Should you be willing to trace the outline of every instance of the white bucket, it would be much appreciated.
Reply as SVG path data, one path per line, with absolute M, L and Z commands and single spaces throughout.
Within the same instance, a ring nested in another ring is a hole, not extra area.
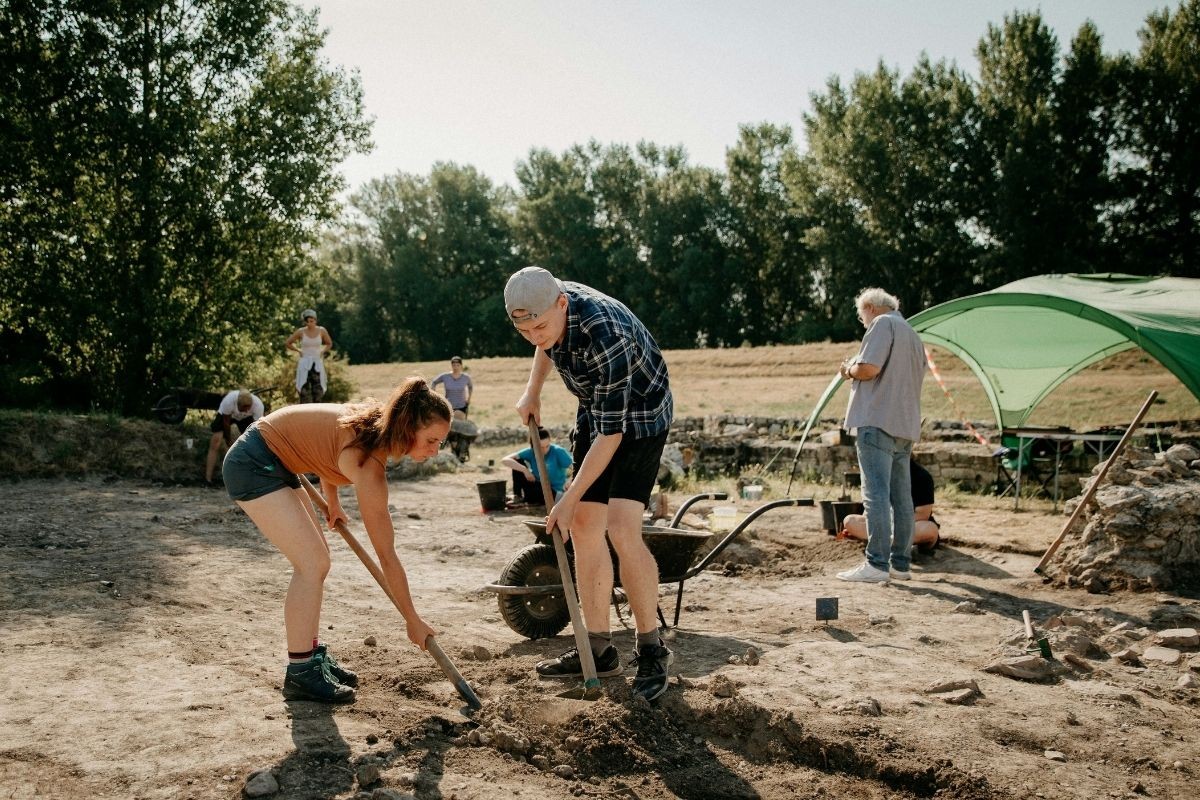
M 763 496 L 763 491 L 764 487 L 760 485 L 747 485 L 743 487 L 742 494 L 744 499 L 752 501 L 760 501 Z
M 725 531 L 732 530 L 742 520 L 735 506 L 723 506 L 714 508 L 712 513 L 708 519 L 710 530 L 715 531 Z

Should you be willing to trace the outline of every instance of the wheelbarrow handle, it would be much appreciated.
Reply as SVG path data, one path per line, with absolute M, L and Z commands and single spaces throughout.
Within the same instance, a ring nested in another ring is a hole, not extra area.
M 783 507 L 812 506 L 814 502 L 810 499 L 788 498 L 767 502 L 753 510 L 696 564 L 685 572 L 684 579 L 689 579 L 699 573 L 757 518 L 770 510 Z
M 677 528 L 688 508 L 695 503 L 701 500 L 709 499 L 714 500 L 726 500 L 729 496 L 727 492 L 723 491 L 717 491 L 694 495 L 685 499 L 679 507 L 668 525 L 671 528 Z

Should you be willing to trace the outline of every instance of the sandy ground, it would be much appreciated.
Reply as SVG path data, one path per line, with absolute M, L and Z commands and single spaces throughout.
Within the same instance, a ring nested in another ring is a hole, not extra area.
M 1046 683 L 1028 683 L 980 671 L 1022 627 L 1022 608 L 1040 622 L 1075 610 L 1095 637 L 1122 621 L 1159 630 L 1200 618 L 1200 603 L 1164 594 L 1101 596 L 1050 589 L 1031 573 L 1036 557 L 1057 532 L 1063 517 L 1033 511 L 941 509 L 950 544 L 916 565 L 914 581 L 884 585 L 843 584 L 832 576 L 859 559 L 857 548 L 824 535 L 817 509 L 771 510 L 729 550 L 729 558 L 687 583 L 680 627 L 670 634 L 678 678 L 654 705 L 629 700 L 628 679 L 607 679 L 604 699 L 587 705 L 554 698 L 563 686 L 534 678 L 534 661 L 568 647 L 569 629 L 554 640 L 524 640 L 500 619 L 495 596 L 482 590 L 532 538 L 513 514 L 481 515 L 473 483 L 481 474 L 472 469 L 391 486 L 398 540 L 419 607 L 486 704 L 472 721 L 430 657 L 407 644 L 400 618 L 343 542 L 331 535 L 334 557 L 322 622 L 326 639 L 363 680 L 356 705 L 334 708 L 282 701 L 282 602 L 289 567 L 220 491 L 119 481 L 28 481 L 0 485 L 7 522 L 0 546 L 0 798 L 236 798 L 255 769 L 272 770 L 279 797 L 405 797 L 854 798 L 929 797 L 993 798 L 1196 797 L 1200 759 L 1197 690 L 1174 688 L 1189 665 L 1129 667 L 1103 655 Z M 983 695 L 969 705 L 950 705 L 920 691 L 933 680 L 975 679 Z M 828 624 L 815 621 L 815 599 L 838 596 L 841 616 Z M 762 654 L 756 664 L 729 662 L 753 647 Z M 631 635 L 616 622 L 618 646 L 629 651 Z M 979 615 L 954 612 L 967 599 L 979 605 Z M 492 656 L 486 661 L 463 657 L 478 645 Z M 664 607 L 673 608 L 674 586 L 662 586 Z M 1045 750 L 1061 751 L 1066 761 L 1048 760 Z

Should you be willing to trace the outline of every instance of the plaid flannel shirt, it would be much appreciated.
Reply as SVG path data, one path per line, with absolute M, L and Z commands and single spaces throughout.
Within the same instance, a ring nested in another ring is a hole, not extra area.
M 644 438 L 667 431 L 673 419 L 673 402 L 666 365 L 658 346 L 646 328 L 625 305 L 589 287 L 573 282 L 563 282 L 568 302 L 566 329 L 563 340 L 546 351 L 569 390 L 580 400 L 578 418 L 585 418 L 592 435 L 632 434 L 633 438 Z

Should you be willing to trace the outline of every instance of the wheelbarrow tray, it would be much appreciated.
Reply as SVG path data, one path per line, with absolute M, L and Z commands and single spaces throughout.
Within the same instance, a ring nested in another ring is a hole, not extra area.
M 697 553 L 713 535 L 709 532 L 685 530 L 662 526 L 642 525 L 643 539 L 658 565 L 661 583 L 672 583 L 678 581 L 690 568 Z M 550 544 L 551 540 L 546 533 L 544 520 L 532 519 L 522 521 L 535 535 L 538 543 Z M 614 552 L 614 585 L 619 585 L 619 574 L 616 570 L 618 563 Z

